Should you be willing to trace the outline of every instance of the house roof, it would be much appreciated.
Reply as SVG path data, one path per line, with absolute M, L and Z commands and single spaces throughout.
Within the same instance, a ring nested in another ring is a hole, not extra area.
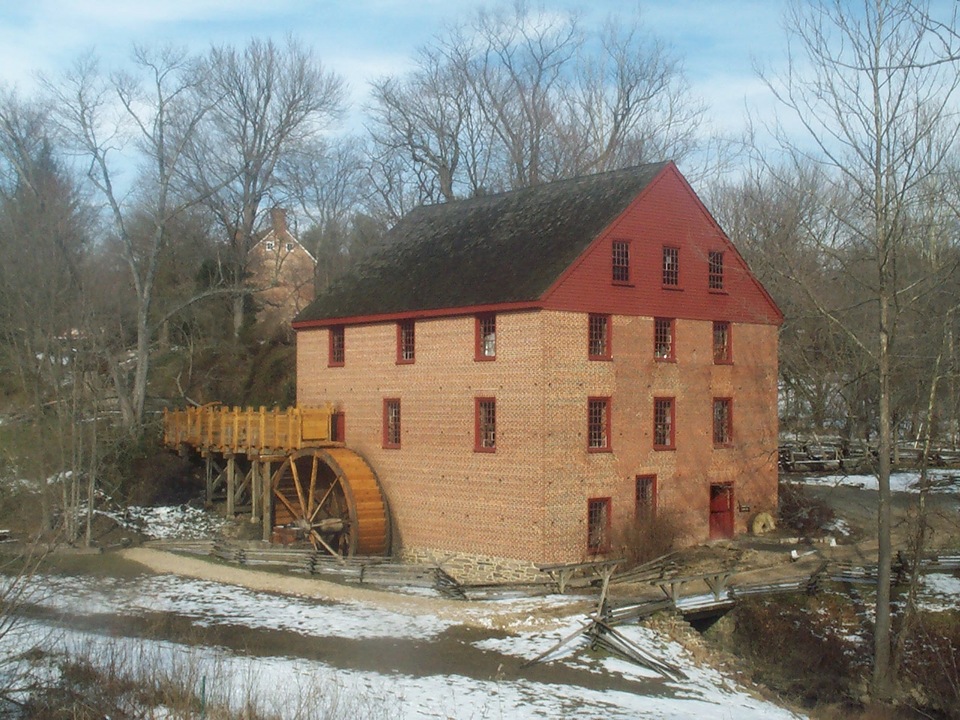
M 661 162 L 556 182 L 510 192 L 418 208 L 399 221 L 387 235 L 383 250 L 352 270 L 306 307 L 295 319 L 296 324 L 343 318 L 401 314 L 441 309 L 537 301 L 589 245 L 669 163 Z

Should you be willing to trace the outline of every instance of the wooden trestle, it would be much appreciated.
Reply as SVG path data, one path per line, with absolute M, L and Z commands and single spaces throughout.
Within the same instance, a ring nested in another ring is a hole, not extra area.
M 308 542 L 337 556 L 389 554 L 390 527 L 388 511 L 377 476 L 363 457 L 343 445 L 342 417 L 331 406 L 310 408 L 260 409 L 210 405 L 179 410 L 164 410 L 163 435 L 164 445 L 183 454 L 197 453 L 205 461 L 206 501 L 211 505 L 219 488 L 225 489 L 225 514 L 230 517 L 249 511 L 252 523 L 262 523 L 263 540 L 283 543 Z

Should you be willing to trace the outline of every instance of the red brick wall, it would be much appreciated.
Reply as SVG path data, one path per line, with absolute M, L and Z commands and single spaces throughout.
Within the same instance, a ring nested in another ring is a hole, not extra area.
M 416 358 L 413 364 L 396 365 L 396 324 L 387 323 L 345 328 L 345 367 L 328 369 L 328 329 L 298 332 L 298 405 L 309 405 L 331 400 L 346 411 L 346 444 L 367 457 L 382 482 L 395 521 L 396 539 L 405 547 L 455 551 L 527 559 L 538 555 L 543 533 L 537 510 L 542 507 L 542 446 L 538 431 L 544 426 L 541 341 L 542 321 L 539 313 L 519 313 L 497 317 L 497 359 L 491 363 L 474 361 L 474 318 L 470 316 L 416 322 Z M 497 398 L 497 452 L 474 453 L 474 397 Z M 382 399 L 401 399 L 401 449 L 382 449 Z
M 657 474 L 660 507 L 682 510 L 690 525 L 690 540 L 707 538 L 710 482 L 734 482 L 736 502 L 751 509 L 736 515 L 738 533 L 757 511 L 776 509 L 776 379 L 777 329 L 771 325 L 733 324 L 733 365 L 713 365 L 711 321 L 677 320 L 676 363 L 658 363 L 653 360 L 653 320 L 648 317 L 614 316 L 612 361 L 587 360 L 587 314 L 564 312 L 526 312 L 497 315 L 497 359 L 491 363 L 474 361 L 474 317 L 423 320 L 416 324 L 416 363 L 396 365 L 396 331 L 393 322 L 345 328 L 346 362 L 343 368 L 327 368 L 328 332 L 325 328 L 298 333 L 298 403 L 305 406 L 332 400 L 346 411 L 347 444 L 367 456 L 380 477 L 394 517 L 398 541 L 408 549 L 461 552 L 544 562 L 568 562 L 586 558 L 587 499 L 610 496 L 614 526 L 633 517 L 636 474 Z M 587 452 L 587 397 L 612 397 L 612 453 Z M 497 453 L 474 453 L 474 397 L 497 397 Z M 655 451 L 652 447 L 653 397 L 676 397 L 676 451 Z M 714 449 L 712 440 L 712 397 L 734 398 L 733 448 Z M 382 448 L 382 400 L 401 398 L 402 442 L 399 450 Z

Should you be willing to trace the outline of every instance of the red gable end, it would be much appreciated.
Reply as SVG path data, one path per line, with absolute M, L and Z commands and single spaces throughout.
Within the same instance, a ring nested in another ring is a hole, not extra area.
M 718 320 L 779 325 L 784 317 L 773 300 L 753 275 L 740 255 L 673 163 L 669 163 L 662 171 L 598 237 L 542 297 L 544 308 L 569 311 L 668 317 L 699 320 Z M 613 243 L 627 243 L 629 259 L 629 281 L 615 282 L 612 276 Z M 677 249 L 679 277 L 674 287 L 663 283 L 664 247 Z M 711 251 L 723 253 L 723 289 L 719 290 L 709 288 L 709 259 Z

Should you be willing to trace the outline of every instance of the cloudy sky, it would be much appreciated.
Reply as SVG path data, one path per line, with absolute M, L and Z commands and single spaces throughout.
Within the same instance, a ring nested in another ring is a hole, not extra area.
M 480 8 L 499 5 L 498 0 L 0 0 L 0 83 L 29 93 L 38 72 L 55 74 L 83 52 L 94 48 L 108 66 L 121 63 L 134 43 L 178 43 L 199 51 L 215 43 L 242 43 L 253 35 L 280 38 L 289 32 L 312 46 L 325 64 L 348 79 L 355 109 L 364 101 L 368 79 L 407 68 L 414 51 L 449 24 L 466 17 Z M 717 129 L 734 132 L 744 125 L 745 106 L 762 115 L 770 111 L 771 99 L 752 69 L 755 61 L 773 68 L 784 62 L 782 16 L 786 0 L 648 0 L 639 4 L 631 0 L 545 0 L 546 9 L 574 9 L 582 13 L 587 26 L 598 26 L 610 15 L 632 17 L 639 5 L 645 26 L 670 45 L 683 62 L 695 94 L 710 104 L 712 123 Z

